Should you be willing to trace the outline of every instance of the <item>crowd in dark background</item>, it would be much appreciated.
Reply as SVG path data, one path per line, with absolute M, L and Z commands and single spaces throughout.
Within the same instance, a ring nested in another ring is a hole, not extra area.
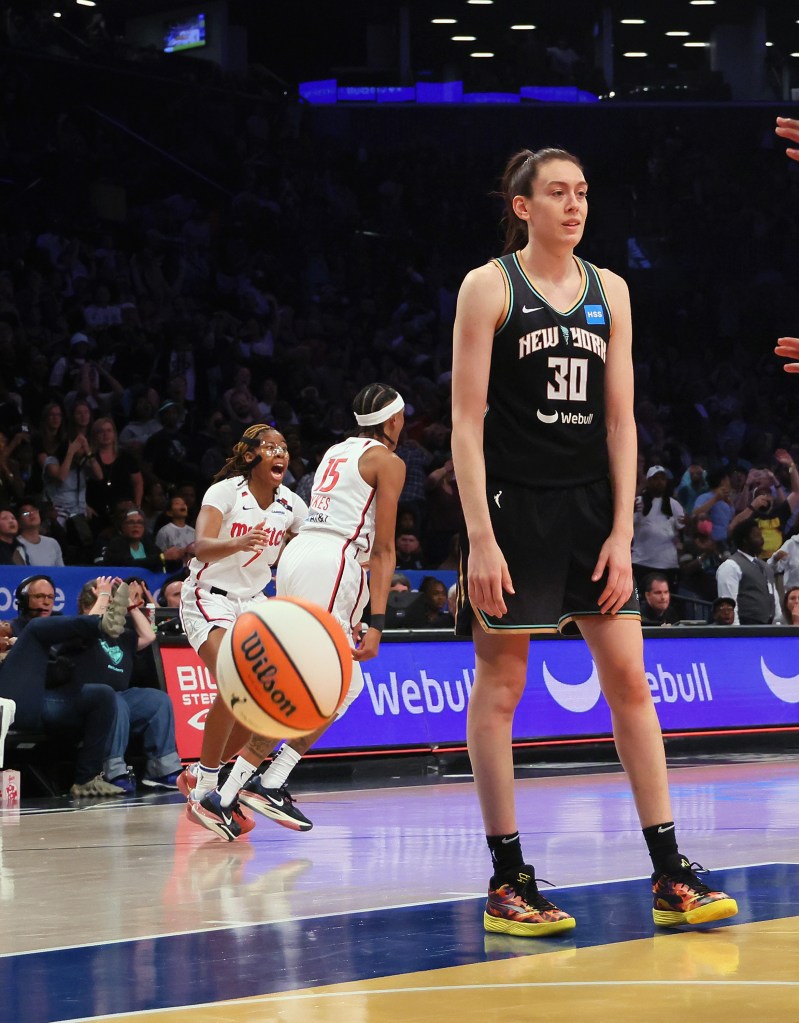
M 167 496 L 180 492 L 191 524 L 204 489 L 246 425 L 273 422 L 290 442 L 289 484 L 307 495 L 314 468 L 325 447 L 351 430 L 350 400 L 364 384 L 378 378 L 397 388 L 408 401 L 407 428 L 398 452 L 409 466 L 400 519 L 399 567 L 454 568 L 460 513 L 449 453 L 451 331 L 459 282 L 467 270 L 500 251 L 499 203 L 492 193 L 506 158 L 518 148 L 560 144 L 584 159 L 592 203 L 582 255 L 627 277 L 633 301 L 641 485 L 649 465 L 665 466 L 677 490 L 690 466 L 734 470 L 742 488 L 751 469 L 774 468 L 773 453 L 783 447 L 799 458 L 799 401 L 772 350 L 776 337 L 799 330 L 796 247 L 797 176 L 772 133 L 776 109 L 724 107 L 316 108 L 293 101 L 275 102 L 268 87 L 200 78 L 191 68 L 172 81 L 118 67 L 100 76 L 80 63 L 16 51 L 0 70 L 0 203 L 0 505 L 16 514 L 32 502 L 70 564 L 99 563 L 128 511 L 141 508 L 149 536 L 164 522 Z M 66 499 L 48 464 L 62 469 L 69 458 L 77 497 Z M 690 515 L 680 540 L 690 544 L 694 529 Z M 165 567 L 180 565 L 173 550 Z

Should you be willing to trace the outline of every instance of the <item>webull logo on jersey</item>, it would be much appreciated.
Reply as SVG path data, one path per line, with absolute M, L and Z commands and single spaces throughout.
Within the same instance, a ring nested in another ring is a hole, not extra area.
M 662 702 L 668 703 L 701 701 L 706 702 L 714 700 L 705 662 L 693 663 L 689 671 L 675 672 L 666 671 L 660 663 L 655 664 L 655 671 L 646 671 L 645 675 L 655 704 Z M 542 666 L 543 679 L 549 693 L 560 707 L 573 713 L 584 713 L 593 709 L 599 698 L 601 692 L 595 664 L 588 678 L 573 682 L 565 682 L 554 675 L 544 662 Z

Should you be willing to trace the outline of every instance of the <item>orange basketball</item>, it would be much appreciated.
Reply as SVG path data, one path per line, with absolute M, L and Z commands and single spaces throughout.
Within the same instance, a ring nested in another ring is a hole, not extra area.
M 346 696 L 352 676 L 352 652 L 343 630 L 330 613 L 313 603 L 297 598 L 271 598 L 240 615 L 223 640 L 218 655 L 216 680 L 220 694 L 236 718 L 255 733 L 277 739 L 298 737 L 312 732 L 332 719 Z

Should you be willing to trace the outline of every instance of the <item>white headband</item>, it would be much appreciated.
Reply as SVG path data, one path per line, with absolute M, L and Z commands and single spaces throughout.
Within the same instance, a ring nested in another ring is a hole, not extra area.
M 378 425 L 388 420 L 393 415 L 403 410 L 406 404 L 401 396 L 398 393 L 394 400 L 383 408 L 377 411 L 365 414 L 355 414 L 356 423 L 360 426 L 373 426 Z

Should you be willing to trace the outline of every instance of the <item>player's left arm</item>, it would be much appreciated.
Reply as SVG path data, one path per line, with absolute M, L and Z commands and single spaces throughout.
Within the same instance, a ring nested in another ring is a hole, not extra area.
M 395 454 L 376 449 L 369 455 L 376 460 L 375 531 L 374 542 L 370 556 L 370 573 L 369 578 L 371 616 L 385 615 L 391 581 L 396 565 L 395 536 L 398 501 L 405 481 L 406 468 L 404 462 Z M 352 655 L 356 661 L 367 660 L 377 655 L 382 632 L 370 626 L 362 636 L 362 640 Z
M 637 438 L 633 410 L 632 320 L 629 293 L 626 283 L 620 276 L 603 269 L 602 278 L 612 314 L 612 325 L 605 370 L 605 405 L 610 478 L 613 495 L 613 523 L 611 531 L 601 550 L 592 578 L 598 580 L 606 573 L 606 583 L 598 602 L 601 612 L 614 614 L 626 603 L 633 591 L 631 556 L 637 461 Z

